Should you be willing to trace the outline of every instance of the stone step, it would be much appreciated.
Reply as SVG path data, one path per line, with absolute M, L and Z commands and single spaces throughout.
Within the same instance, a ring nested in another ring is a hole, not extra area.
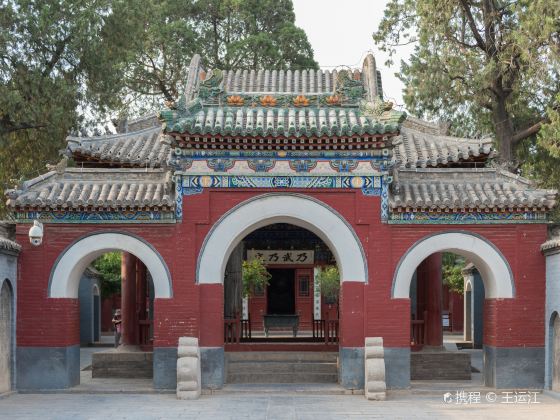
M 228 373 L 227 378 L 227 383 L 243 383 L 247 384 L 254 383 L 266 383 L 270 384 L 291 383 L 338 383 L 338 375 L 335 373 L 320 373 L 298 372 L 296 373 Z
M 471 379 L 471 353 L 458 351 L 453 352 L 445 351 L 439 352 L 411 352 L 411 380 L 467 380 Z
M 264 362 L 250 362 L 245 361 L 241 362 L 229 362 L 227 366 L 228 373 L 268 373 L 272 374 L 277 373 L 322 373 L 337 374 L 337 367 L 336 363 L 326 362 L 272 362 L 268 361 Z
M 290 363 L 305 362 L 314 362 L 337 363 L 338 353 L 334 352 L 293 352 L 255 351 L 253 352 L 226 352 L 226 360 L 229 362 L 241 362 L 245 361 L 256 362 L 286 362 Z
M 112 349 L 107 351 L 98 352 L 92 354 L 92 378 L 153 378 L 153 355 L 151 352 L 131 351 L 121 351 Z

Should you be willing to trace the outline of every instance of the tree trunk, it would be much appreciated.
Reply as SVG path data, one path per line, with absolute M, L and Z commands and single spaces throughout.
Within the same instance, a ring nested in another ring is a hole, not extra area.
M 506 108 L 506 98 L 497 97 L 493 111 L 492 116 L 496 134 L 496 140 L 499 151 L 499 160 L 510 166 L 512 166 L 514 158 L 513 153 L 513 145 L 514 147 L 513 138 L 514 132 L 511 118 Z

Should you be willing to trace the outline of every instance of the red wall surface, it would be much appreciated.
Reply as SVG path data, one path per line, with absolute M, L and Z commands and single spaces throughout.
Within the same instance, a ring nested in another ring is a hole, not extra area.
M 390 299 L 394 271 L 401 257 L 418 240 L 435 232 L 460 231 L 475 232 L 493 243 L 509 261 L 515 281 L 515 299 L 487 299 L 484 312 L 484 344 L 507 347 L 544 345 L 545 263 L 539 247 L 546 240 L 546 226 L 538 224 L 500 225 L 390 225 L 381 223 L 380 197 L 364 196 L 360 190 L 285 190 L 309 195 L 334 208 L 352 225 L 365 250 L 369 275 L 368 285 L 345 282 L 342 288 L 340 313 L 341 346 L 363 346 L 365 336 L 382 336 L 386 347 L 406 347 L 410 345 L 410 304 L 408 299 Z M 223 287 L 219 285 L 195 285 L 196 265 L 199 249 L 212 226 L 224 213 L 243 201 L 267 191 L 205 189 L 203 193 L 185 197 L 183 204 L 183 221 L 177 224 L 113 225 L 45 224 L 44 244 L 36 248 L 30 245 L 27 237 L 29 225 L 20 225 L 17 229 L 17 240 L 23 247 L 19 261 L 17 346 L 65 346 L 79 343 L 79 315 L 77 299 L 47 299 L 49 275 L 57 258 L 72 242 L 92 232 L 115 231 L 129 232 L 142 238 L 153 246 L 166 262 L 172 276 L 173 298 L 155 300 L 154 347 L 176 347 L 179 336 L 198 336 L 202 346 L 223 346 Z

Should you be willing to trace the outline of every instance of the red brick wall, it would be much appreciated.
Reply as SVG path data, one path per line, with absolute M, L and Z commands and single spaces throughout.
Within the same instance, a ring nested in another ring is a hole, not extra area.
M 485 344 L 504 346 L 542 346 L 544 342 L 544 314 L 545 282 L 544 259 L 538 248 L 546 237 L 546 225 L 481 225 L 477 226 L 397 225 L 382 224 L 380 220 L 380 197 L 363 196 L 362 191 L 340 190 L 308 191 L 298 191 L 318 199 L 334 208 L 352 225 L 364 247 L 368 263 L 369 281 L 365 286 L 349 283 L 344 285 L 341 306 L 342 345 L 362 346 L 364 336 L 383 336 L 388 347 L 405 347 L 409 345 L 410 323 L 410 304 L 408 299 L 390 299 L 394 271 L 402 255 L 417 241 L 427 235 L 437 232 L 464 230 L 478 233 L 497 246 L 509 262 L 515 279 L 516 299 L 509 301 L 488 301 L 485 310 Z M 79 343 L 78 308 L 77 299 L 47 299 L 48 280 L 55 260 L 69 244 L 89 233 L 104 231 L 127 231 L 141 237 L 155 247 L 167 264 L 173 280 L 173 298 L 155 300 L 154 346 L 176 346 L 178 337 L 185 335 L 199 336 L 203 346 L 221 345 L 223 338 L 223 288 L 219 285 L 195 286 L 195 274 L 198 252 L 210 228 L 223 214 L 242 201 L 265 192 L 261 190 L 257 193 L 245 190 L 206 190 L 202 193 L 184 198 L 182 223 L 174 225 L 46 225 L 43 246 L 31 247 L 27 235 L 29 225 L 17 226 L 17 241 L 24 246 L 20 256 L 18 291 L 18 346 L 61 346 Z M 355 294 L 363 289 L 361 301 Z

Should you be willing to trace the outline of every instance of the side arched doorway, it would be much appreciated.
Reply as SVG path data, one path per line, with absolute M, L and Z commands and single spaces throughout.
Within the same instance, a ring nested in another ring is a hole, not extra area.
M 521 347 L 511 338 L 511 333 L 504 327 L 506 320 L 503 314 L 508 313 L 516 298 L 514 278 L 509 263 L 496 246 L 481 235 L 465 231 L 434 233 L 421 239 L 411 246 L 398 263 L 394 274 L 391 297 L 397 299 L 409 299 L 411 283 L 415 275 L 416 269 L 439 253 L 448 252 L 460 255 L 472 263 L 480 274 L 485 294 L 484 299 L 484 319 L 483 364 L 483 380 L 485 385 L 500 388 L 509 388 L 538 387 L 542 386 L 542 361 L 537 355 L 543 351 L 542 347 L 529 348 Z
M 358 306 L 363 304 L 363 289 L 368 279 L 368 269 L 364 250 L 358 237 L 351 225 L 336 211 L 319 200 L 300 194 L 282 194 L 272 193 L 258 196 L 241 203 L 222 216 L 214 225 L 206 237 L 198 257 L 196 276 L 197 283 L 201 286 L 201 310 L 209 310 L 204 308 L 213 308 L 211 313 L 201 313 L 201 343 L 203 355 L 203 383 L 221 387 L 224 379 L 224 328 L 223 313 L 224 279 L 229 258 L 236 247 L 249 234 L 267 226 L 278 224 L 287 224 L 302 228 L 316 235 L 330 250 L 338 267 L 341 283 L 341 300 L 339 324 L 340 365 L 339 378 L 341 384 L 356 388 L 363 384 L 363 355 L 353 349 L 363 347 L 364 343 L 363 331 L 364 313 Z M 212 360 L 212 363 L 204 364 L 204 360 Z
M 551 344 L 550 348 L 551 354 L 550 353 L 551 367 L 551 390 L 556 392 L 560 392 L 560 315 L 556 312 L 551 316 L 550 329 L 550 336 Z
M 13 349 L 13 330 L 14 326 L 13 319 L 14 315 L 13 302 L 13 293 L 9 282 L 7 279 L 0 283 L 0 394 L 10 391 L 12 387 L 12 371 Z
M 66 248 L 60 255 L 53 266 L 50 277 L 48 291 L 48 298 L 65 299 L 74 301 L 78 300 L 80 286 L 84 272 L 96 259 L 105 254 L 117 251 L 122 252 L 127 262 L 134 261 L 135 270 L 144 270 L 144 278 L 149 278 L 149 288 L 154 298 L 165 299 L 172 297 L 172 284 L 169 270 L 164 260 L 154 247 L 140 237 L 125 232 L 103 232 L 89 235 L 77 240 Z M 56 384 L 57 388 L 74 386 L 80 383 L 80 347 L 76 345 L 68 348 L 65 353 L 65 359 L 60 362 L 62 373 L 56 372 L 58 376 Z M 100 288 L 90 284 L 86 291 L 89 297 L 88 316 L 88 328 L 93 340 L 99 335 L 100 311 Z M 23 388 L 34 388 L 49 387 L 49 378 L 45 377 L 43 383 L 37 383 L 37 376 L 33 375 L 35 382 L 31 384 L 23 383 Z M 78 323 L 69 325 L 68 336 L 79 336 L 78 332 L 73 329 Z M 127 276 L 127 281 L 137 283 L 138 271 L 131 276 Z M 158 382 L 158 370 L 154 369 L 154 383 Z M 130 312 L 137 312 L 136 304 L 130 307 Z M 151 353 L 144 358 L 148 361 L 152 360 Z M 37 370 L 42 366 L 37 361 Z M 123 328 L 127 320 L 123 317 Z M 127 274 L 131 268 L 127 266 Z M 150 362 L 150 377 L 152 362 Z

